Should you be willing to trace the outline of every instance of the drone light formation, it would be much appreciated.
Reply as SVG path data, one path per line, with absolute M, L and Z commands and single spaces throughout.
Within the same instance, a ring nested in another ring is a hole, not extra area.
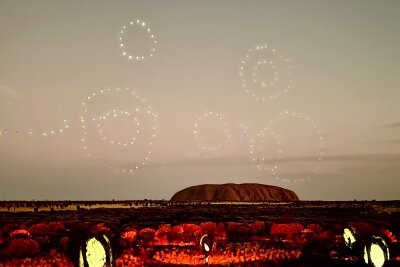
M 223 115 L 215 112 L 209 111 L 210 112 L 206 112 L 202 115 L 197 117 L 194 124 L 193 135 L 198 148 L 203 151 L 216 151 L 225 148 L 227 144 L 231 143 L 232 136 L 229 130 L 229 126 L 227 122 L 225 120 Z M 216 145 L 204 145 L 199 142 L 199 127 L 200 123 L 210 118 L 213 118 L 219 120 L 223 126 L 223 130 L 225 138 L 225 141 Z
M 114 144 L 119 146 L 126 147 L 129 145 L 134 145 L 136 141 L 136 137 L 134 136 L 132 137 L 128 140 L 115 140 L 104 135 L 104 131 L 102 127 L 101 121 L 105 121 L 109 119 L 113 119 L 118 118 L 124 116 L 131 118 L 132 117 L 130 112 L 122 110 L 118 110 L 113 109 L 113 110 L 97 117 L 93 117 L 91 121 L 95 122 L 97 129 L 98 127 L 98 132 L 101 137 L 102 140 L 109 143 L 109 144 L 114 145 Z M 140 122 L 138 118 L 137 117 L 133 117 L 133 121 L 135 126 L 140 126 Z M 134 132 L 137 134 L 141 133 L 139 129 L 138 129 Z M 136 112 L 139 113 L 140 109 L 137 109 Z
M 278 53 L 276 48 L 272 48 L 266 44 L 261 45 L 257 45 L 253 48 L 250 49 L 241 61 L 239 69 L 239 76 L 242 88 L 256 100 L 264 103 L 270 100 L 274 100 L 287 93 L 292 86 L 292 65 L 290 59 L 283 56 Z M 269 77 L 266 79 L 259 74 L 260 68 L 266 66 L 269 68 Z M 269 92 L 272 88 L 276 89 L 276 93 Z
M 121 49 L 122 53 L 122 55 L 130 60 L 134 61 L 139 62 L 143 61 L 148 58 L 153 57 L 156 50 L 157 41 L 155 36 L 151 29 L 147 24 L 147 23 L 141 20 L 137 19 L 136 21 L 130 21 L 129 24 L 122 26 L 118 39 L 119 39 L 119 45 Z M 137 27 L 144 31 L 148 37 L 151 41 L 151 46 L 147 52 L 142 54 L 136 53 L 138 52 L 131 51 L 127 48 L 127 44 L 125 43 L 126 39 L 126 36 L 130 30 L 128 29 L 132 27 Z
M 87 102 L 81 102 L 82 110 L 82 115 L 80 116 L 82 133 L 82 148 L 85 152 L 87 157 L 93 161 L 97 160 L 90 150 L 88 142 L 88 128 L 87 121 L 90 120 L 95 123 L 96 128 L 97 128 L 102 140 L 107 142 L 112 145 L 117 145 L 125 148 L 129 145 L 135 145 L 138 136 L 133 135 L 127 140 L 116 140 L 106 136 L 103 134 L 102 125 L 99 121 L 105 121 L 110 118 L 116 118 L 122 115 L 123 116 L 131 117 L 131 113 L 125 110 L 118 110 L 117 108 L 113 108 L 107 113 L 99 115 L 90 115 L 90 111 L 89 109 L 90 105 L 96 98 L 105 97 L 116 94 L 121 97 L 129 97 L 137 103 L 135 107 L 135 112 L 141 115 L 149 117 L 152 122 L 150 140 L 147 145 L 148 148 L 142 160 L 126 168 L 114 168 L 115 171 L 119 173 L 134 173 L 135 170 L 143 169 L 147 164 L 150 159 L 152 152 L 153 143 L 156 136 L 156 128 L 155 123 L 158 117 L 157 113 L 152 110 L 152 108 L 144 98 L 129 88 L 118 88 L 113 89 L 109 88 L 104 90 L 103 89 L 96 93 L 93 93 L 87 97 Z M 141 124 L 138 118 L 134 117 L 133 122 L 135 126 L 140 126 Z M 136 135 L 141 131 L 138 129 L 135 132 Z
M 80 125 L 82 133 L 81 140 L 82 148 L 89 159 L 97 161 L 98 157 L 88 142 L 89 136 L 89 126 L 94 126 L 99 137 L 105 144 L 126 149 L 137 145 L 142 125 L 141 116 L 148 116 L 152 122 L 150 137 L 147 145 L 146 152 L 142 155 L 141 160 L 137 160 L 128 166 L 120 169 L 110 165 L 117 173 L 132 173 L 146 166 L 152 154 L 153 141 L 156 136 L 156 128 L 155 123 L 158 116 L 144 98 L 130 88 L 116 88 L 102 89 L 87 96 L 81 104 L 82 110 L 80 117 Z M 242 88 L 257 101 L 264 103 L 270 100 L 274 100 L 287 93 L 292 86 L 292 65 L 290 59 L 278 53 L 276 48 L 264 44 L 257 45 L 250 49 L 241 61 L 239 73 Z M 265 138 L 270 137 L 274 139 L 277 145 L 277 160 L 283 159 L 283 152 L 281 146 L 285 141 L 279 135 L 279 130 L 273 125 L 276 120 L 286 116 L 290 116 L 307 122 L 319 135 L 319 152 L 316 156 L 317 162 L 311 173 L 316 173 L 319 168 L 319 162 L 322 158 L 322 148 L 323 138 L 319 129 L 314 121 L 307 116 L 299 113 L 282 110 L 276 117 L 269 121 L 268 125 L 254 136 L 250 137 L 247 124 L 242 122 L 240 126 L 241 130 L 240 140 L 249 142 L 248 147 L 251 161 L 255 163 L 258 169 L 265 171 L 270 171 L 275 179 L 281 179 L 286 182 L 295 181 L 293 182 L 309 180 L 311 175 L 305 179 L 289 179 L 278 173 L 278 163 L 270 164 L 264 155 L 258 155 L 257 150 Z M 158 43 L 152 30 L 145 21 L 138 19 L 131 21 L 120 29 L 118 37 L 122 55 L 129 60 L 140 62 L 153 57 Z M 198 149 L 203 152 L 214 152 L 225 149 L 232 141 L 232 136 L 227 122 L 221 113 L 209 111 L 197 117 L 193 126 L 193 137 Z M 217 119 L 223 127 L 224 140 L 218 144 L 212 145 L 202 144 L 199 139 L 199 134 L 201 130 L 201 124 L 208 119 Z M 133 111 L 132 106 L 127 109 L 108 106 L 105 112 L 97 114 L 91 114 L 91 105 L 99 98 L 104 98 L 111 95 L 128 96 L 136 102 Z M 106 134 L 103 125 L 117 118 L 128 118 L 136 128 L 129 138 L 113 138 Z M 126 42 L 129 32 L 133 27 L 145 32 L 151 43 L 146 52 L 141 54 L 136 51 L 130 51 L 129 46 Z M 0 136 L 6 136 L 12 133 L 18 135 L 38 135 L 45 137 L 62 134 L 69 128 L 69 122 L 65 119 L 63 127 L 53 130 L 52 129 L 40 132 L 31 130 L 11 130 L 7 128 L 0 131 Z
M 313 175 L 315 175 L 320 167 L 320 162 L 323 157 L 324 138 L 323 137 L 322 132 L 314 120 L 307 115 L 297 112 L 286 110 L 281 110 L 274 118 L 269 121 L 269 127 L 274 130 L 274 123 L 278 120 L 286 117 L 290 117 L 301 120 L 305 122 L 310 125 L 313 130 L 317 133 L 317 149 L 312 157 L 316 163 L 309 173 L 311 173 L 305 178 L 290 178 L 292 179 L 284 178 L 283 181 L 286 182 L 303 182 L 306 180 L 310 180 Z M 278 177 L 276 173 L 272 173 L 276 177 Z M 284 142 L 284 140 L 281 141 Z
M 0 130 L 0 136 L 14 135 L 19 136 L 34 136 L 47 137 L 59 135 L 63 134 L 66 130 L 70 128 L 68 121 L 66 120 L 67 119 L 63 120 L 63 126 L 55 129 L 49 129 L 41 131 L 36 131 L 29 129 L 30 130 L 24 129 L 25 130 L 17 129 L 12 130 L 8 128 L 4 128 L 3 130 Z
M 265 128 L 258 132 L 254 137 L 249 139 L 249 153 L 251 161 L 256 164 L 256 167 L 260 170 L 266 171 L 270 171 L 275 179 L 279 179 L 277 172 L 278 167 L 276 164 L 270 165 L 267 162 L 267 158 L 263 155 L 258 155 L 257 151 L 256 151 L 260 144 L 264 143 L 264 138 L 269 137 L 273 139 L 277 145 L 277 159 L 282 159 L 281 138 L 277 135 L 269 128 L 265 126 Z

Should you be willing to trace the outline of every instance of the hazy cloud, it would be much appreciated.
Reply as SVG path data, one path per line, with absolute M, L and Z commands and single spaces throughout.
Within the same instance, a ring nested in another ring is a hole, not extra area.
M 394 122 L 396 123 L 391 123 L 382 125 L 383 127 L 388 128 L 399 128 L 400 126 L 400 122 Z
M 13 99 L 18 98 L 23 96 L 23 94 L 12 88 L 3 84 L 0 84 L 0 93 L 5 96 L 9 97 Z
M 191 165 L 202 166 L 210 166 L 235 165 L 240 164 L 251 165 L 255 164 L 248 158 L 244 157 L 222 157 L 218 158 L 195 158 L 183 160 L 179 160 L 158 165 L 167 166 Z M 391 162 L 395 163 L 400 162 L 400 154 L 388 154 L 355 154 L 331 155 L 323 156 L 321 160 L 326 162 L 333 161 L 356 162 L 360 161 L 367 162 Z M 263 162 L 266 164 L 275 164 L 292 162 L 293 163 L 308 162 L 312 162 L 317 161 L 317 156 L 305 156 L 303 157 L 284 157 L 280 159 L 276 158 L 267 159 Z M 400 138 L 399 140 L 385 141 L 387 143 L 400 143 Z
M 0 99 L 5 99 L 6 103 L 9 105 L 13 105 L 15 100 L 17 100 L 24 96 L 23 95 L 22 93 L 10 87 L 3 84 L 0 84 Z
M 400 154 L 393 154 L 388 153 L 384 154 L 359 154 L 339 155 L 335 155 L 327 156 L 322 159 L 325 161 L 344 161 L 348 162 L 355 161 L 376 162 L 381 162 L 390 163 L 388 162 L 396 163 L 400 163 Z
M 378 140 L 363 142 L 363 144 L 374 145 L 380 145 L 395 144 L 400 143 L 400 139 L 394 139 L 392 140 Z

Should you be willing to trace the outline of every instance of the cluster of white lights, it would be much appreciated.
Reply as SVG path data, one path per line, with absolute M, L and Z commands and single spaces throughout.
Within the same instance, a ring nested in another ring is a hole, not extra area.
M 273 125 L 275 121 L 283 117 L 290 117 L 305 121 L 306 122 L 316 131 L 318 140 L 317 139 L 318 149 L 317 151 L 313 157 L 316 162 L 317 162 L 313 168 L 312 169 L 310 173 L 313 173 L 304 178 L 299 178 L 301 179 L 293 178 L 289 179 L 287 178 L 281 179 L 285 182 L 302 182 L 306 180 L 310 180 L 313 174 L 317 173 L 317 172 L 320 167 L 320 161 L 322 160 L 323 152 L 322 152 L 324 145 L 324 139 L 322 133 L 322 132 L 313 119 L 308 116 L 298 112 L 295 112 L 287 110 L 281 110 L 276 117 L 271 120 L 270 119 L 269 126 L 272 130 L 273 129 Z M 276 172 L 272 173 L 275 178 L 279 177 Z
M 22 135 L 28 136 L 41 135 L 39 136 L 45 137 L 59 135 L 63 133 L 68 129 L 69 129 L 69 124 L 67 120 L 63 120 L 63 126 L 57 129 L 52 129 L 47 131 L 43 131 L 23 130 L 17 129 L 13 130 L 9 130 L 8 128 L 1 130 L 0 131 L 0 136 L 5 136 L 11 134 L 13 134 L 19 136 L 24 136 Z
M 98 267 L 107 265 L 106 264 L 106 252 L 103 246 L 100 241 L 99 242 L 95 237 L 89 239 L 86 243 L 86 252 L 85 257 L 88 265 Z M 82 247 L 80 250 L 79 265 L 79 267 L 85 267 L 83 254 L 82 251 Z
M 378 236 L 372 236 L 372 242 L 364 247 L 364 259 L 365 263 L 369 266 L 376 267 L 381 267 L 385 266 L 385 263 L 390 260 L 390 255 L 388 247 L 384 239 Z
M 273 138 L 277 145 L 277 159 L 279 160 L 282 158 L 281 141 L 280 137 L 273 132 L 270 128 L 266 127 L 257 133 L 255 138 L 251 138 L 249 141 L 249 151 L 250 157 L 252 162 L 256 164 L 257 168 L 264 171 L 271 171 L 272 175 L 277 179 L 280 177 L 277 174 L 278 166 L 275 164 L 268 164 L 267 160 L 264 155 L 257 155 L 256 148 L 257 147 L 265 142 L 264 139 L 267 137 Z
M 131 97 L 141 105 L 136 105 L 135 111 L 138 113 L 142 113 L 146 116 L 150 116 L 152 122 L 151 137 L 149 143 L 147 144 L 148 148 L 143 157 L 143 160 L 134 164 L 127 168 L 115 168 L 115 171 L 119 173 L 134 173 L 134 171 L 144 168 L 149 160 L 152 153 L 153 139 L 156 138 L 156 128 L 155 123 L 158 116 L 152 109 L 152 108 L 143 97 L 139 95 L 133 90 L 129 88 L 113 88 L 115 89 L 107 88 L 109 89 L 101 90 L 97 93 L 93 93 L 87 97 L 87 101 L 81 103 L 83 110 L 81 117 L 82 139 L 82 147 L 89 159 L 96 161 L 96 159 L 90 151 L 87 140 L 88 136 L 88 128 L 86 122 L 91 119 L 95 124 L 101 136 L 103 132 L 102 127 L 99 121 L 105 120 L 110 117 L 115 118 L 121 115 L 131 117 L 131 112 L 114 109 L 110 112 L 105 113 L 105 115 L 95 116 L 90 116 L 88 109 L 92 101 L 93 101 L 98 97 L 104 97 L 113 94 L 124 94 L 125 97 Z M 131 137 L 128 142 L 121 142 L 102 136 L 103 141 L 108 141 L 112 144 L 116 144 L 125 147 L 129 144 L 131 145 L 135 144 L 136 138 L 135 136 Z M 134 122 L 137 127 L 141 124 L 138 119 L 134 118 Z M 135 133 L 138 134 L 140 130 L 136 130 Z
M 265 102 L 269 100 L 273 100 L 288 92 L 291 87 L 292 82 L 291 73 L 293 67 L 291 64 L 289 59 L 279 54 L 276 49 L 265 44 L 263 45 L 256 45 L 254 48 L 250 49 L 241 62 L 239 70 L 239 76 L 241 80 L 241 85 L 243 89 L 258 101 Z M 259 68 L 263 65 L 269 65 L 271 68 L 271 77 L 267 80 L 260 78 L 258 74 Z M 277 93 L 273 94 L 263 93 L 259 93 L 257 89 L 266 89 L 273 86 L 277 87 Z M 282 81 L 278 84 L 283 88 L 278 88 L 277 80 Z M 280 62 L 274 62 L 274 60 L 278 60 Z
M 347 247 L 352 248 L 352 246 L 356 241 L 356 239 L 354 233 L 355 231 L 353 229 L 345 228 L 343 232 L 343 238 Z
M 202 116 L 198 116 L 194 124 L 193 135 L 199 149 L 205 151 L 217 151 L 217 150 L 225 148 L 225 147 L 231 140 L 231 135 L 229 130 L 228 125 L 224 118 L 221 114 L 210 111 L 203 114 Z M 199 130 L 199 126 L 201 122 L 206 120 L 211 117 L 212 117 L 218 120 L 223 124 L 224 130 L 225 140 L 224 142 L 217 145 L 212 146 L 208 146 L 202 145 L 199 141 L 199 135 L 198 137 Z
M 139 20 L 135 20 L 137 21 L 130 21 L 129 25 L 124 25 L 120 31 L 119 38 L 119 44 L 122 51 L 122 55 L 130 60 L 141 61 L 145 60 L 146 58 L 153 57 L 154 53 L 156 49 L 157 41 L 151 29 L 147 26 L 146 22 Z M 149 38 L 150 38 L 152 46 L 150 47 L 150 51 L 144 54 L 134 54 L 130 51 L 126 49 L 125 37 L 129 29 L 129 27 L 138 27 L 145 31 Z
M 114 145 L 115 144 L 124 147 L 135 144 L 136 138 L 137 137 L 132 137 L 127 141 L 121 141 L 115 140 L 104 135 L 104 131 L 102 127 L 101 121 L 104 121 L 110 118 L 118 118 L 123 116 L 130 117 L 131 117 L 131 113 L 127 111 L 123 111 L 123 110 L 118 111 L 114 109 L 114 110 L 111 111 L 97 117 L 93 117 L 92 120 L 95 123 L 102 140 L 109 143 L 110 144 Z M 136 117 L 133 118 L 135 126 L 140 126 L 140 120 Z M 139 134 L 140 130 L 138 129 L 137 129 L 135 134 Z M 136 108 L 136 112 L 140 112 L 140 108 Z
M 269 86 L 273 86 L 275 83 L 279 78 L 278 72 L 275 65 L 274 64 L 272 60 L 268 61 L 265 59 L 263 60 L 259 60 L 253 67 L 253 71 L 251 74 L 252 78 L 252 82 L 257 85 L 263 87 Z M 268 64 L 270 65 L 272 70 L 273 70 L 273 79 L 269 82 L 264 81 L 259 79 L 257 74 L 260 65 L 265 65 Z

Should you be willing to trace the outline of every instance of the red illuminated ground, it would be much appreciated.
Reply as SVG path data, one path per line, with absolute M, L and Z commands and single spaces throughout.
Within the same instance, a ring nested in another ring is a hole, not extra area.
M 387 266 L 400 266 L 399 243 L 397 239 L 400 220 L 400 212 L 395 210 L 397 202 L 383 203 L 332 203 L 310 202 L 282 205 L 171 205 L 160 202 L 147 202 L 145 206 L 151 207 L 116 209 L 89 209 L 88 205 L 80 203 L 79 211 L 67 211 L 68 204 L 60 211 L 20 212 L 0 212 L 0 266 L 74 266 L 78 261 L 79 248 L 84 244 L 88 237 L 109 236 L 113 259 L 113 266 L 211 265 L 260 266 L 310 266 L 318 262 L 320 266 L 354 266 L 362 261 L 361 251 L 346 247 L 342 236 L 343 230 L 350 222 L 358 227 L 360 233 L 382 236 L 387 242 L 390 249 L 390 260 Z M 206 251 L 200 241 L 208 243 L 210 251 Z M 209 239 L 202 239 L 206 234 Z

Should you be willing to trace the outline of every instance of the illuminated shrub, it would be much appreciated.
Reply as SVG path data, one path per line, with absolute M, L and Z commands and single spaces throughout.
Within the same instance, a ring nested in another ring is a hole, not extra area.
M 205 222 L 204 222 L 200 224 L 201 232 L 202 230 L 202 235 L 207 234 L 208 234 L 212 235 L 215 241 L 224 241 L 227 239 L 227 235 L 226 231 L 225 226 L 223 223 Z
M 159 245 L 164 245 L 168 244 L 168 235 L 171 231 L 171 226 L 169 225 L 161 225 L 157 230 L 155 233 L 155 243 Z
M 311 224 L 307 225 L 307 226 L 305 230 L 307 229 L 308 230 L 311 232 L 316 233 L 320 233 L 324 230 L 323 229 L 319 224 Z
M 265 222 L 261 221 L 257 221 L 253 223 L 252 222 L 251 226 L 253 230 L 253 234 L 256 235 L 263 235 L 265 234 L 266 226 Z
M 193 236 L 201 236 L 202 234 L 202 228 L 199 226 L 195 224 L 181 224 L 182 227 L 185 233 L 193 233 Z
M 36 255 L 41 252 L 40 251 L 40 247 L 37 241 L 30 239 L 25 239 L 19 238 L 10 241 L 5 251 L 6 256 L 14 258 L 15 257 L 30 257 Z
M 190 227 L 186 226 L 185 227 L 185 228 L 181 225 L 171 227 L 170 225 L 161 225 L 155 233 L 154 241 L 156 245 L 188 245 L 185 241 L 194 243 L 190 240 L 192 236 L 192 235 L 187 233 L 186 230 Z
M 121 238 L 127 240 L 130 244 L 134 243 L 137 237 L 137 231 L 134 229 L 130 229 L 132 230 L 128 230 L 124 231 L 121 235 Z
M 4 236 L 8 236 L 11 231 L 15 230 L 20 229 L 20 226 L 17 224 L 7 224 L 5 225 L 1 228 L 0 233 L 1 234 Z
M 294 235 L 302 233 L 303 227 L 301 224 L 297 223 L 291 223 L 289 224 L 274 224 L 271 226 L 270 235 L 273 236 L 287 239 L 291 239 L 293 236 Z
M 217 224 L 213 222 L 202 222 L 201 224 L 200 222 L 200 227 L 202 230 L 203 234 L 217 232 L 218 230 Z
M 383 233 L 388 239 L 388 241 L 389 239 L 391 243 L 397 243 L 398 241 L 396 237 L 392 232 L 387 229 L 385 229 L 384 228 Z
M 318 260 L 327 260 L 330 258 L 330 254 L 335 241 L 335 235 L 330 231 L 326 231 L 318 233 L 313 233 L 306 237 L 306 242 L 302 246 L 303 259 L 313 261 Z
M 17 238 L 15 237 L 19 238 L 26 237 L 24 238 L 30 237 L 30 233 L 27 230 L 23 229 L 17 229 L 19 230 L 14 230 L 10 232 L 9 237 L 9 238 L 13 239 L 11 238 Z
M 5 266 L 6 267 L 74 267 L 73 263 L 69 261 L 69 259 L 62 254 L 57 252 L 44 256 L 38 256 L 31 258 L 15 258 L 6 260 L 6 261 L 3 266 L 1 261 L 0 263 L 1 267 Z
M 155 230 L 151 228 L 144 228 L 139 231 L 139 236 L 143 246 L 149 246 L 153 245 L 155 234 Z
M 320 233 L 319 232 L 318 237 L 319 239 L 326 240 L 326 242 L 331 243 L 329 244 L 334 244 L 336 236 L 335 235 L 332 231 L 324 231 Z
M 244 223 L 240 223 L 231 222 L 227 223 L 227 232 L 228 238 L 230 242 L 243 242 L 250 241 L 252 236 L 253 236 L 254 230 L 251 226 L 251 225 Z
M 110 235 L 111 231 L 109 227 L 105 226 L 103 223 L 99 223 L 99 224 L 94 225 L 91 230 L 92 233 L 95 234 L 105 234 Z
M 182 226 L 178 225 L 177 226 L 173 226 L 171 230 L 179 234 L 183 234 L 184 230 Z
M 217 232 L 214 233 L 214 237 L 215 241 L 226 241 L 227 239 L 227 235 L 225 225 L 222 223 L 218 223 L 217 226 Z
M 135 253 L 132 247 L 128 249 L 124 250 L 120 256 L 119 254 L 119 257 L 115 259 L 115 265 L 112 265 L 118 267 L 123 267 L 127 266 L 132 267 L 141 267 L 145 266 L 143 257 L 136 255 L 134 255 Z
M 200 239 L 202 235 L 207 233 L 213 235 L 216 240 L 226 240 L 226 236 L 224 224 L 222 223 L 205 222 L 199 225 L 191 224 L 183 224 L 171 227 L 170 225 L 161 225 L 155 233 L 154 240 L 154 244 L 159 245 L 171 245 L 188 246 L 195 245 Z
M 156 266 L 171 266 L 182 265 L 191 266 L 198 265 L 205 266 L 207 263 L 214 266 L 292 266 L 290 265 L 275 265 L 275 264 L 297 260 L 301 257 L 301 251 L 297 250 L 288 250 L 271 248 L 269 244 L 265 244 L 251 242 L 247 243 L 229 243 L 220 248 L 218 248 L 210 242 L 204 242 L 205 238 L 200 242 L 205 245 L 206 243 L 208 248 L 213 247 L 212 252 L 208 256 L 202 248 L 200 251 L 193 248 L 165 248 L 154 253 L 153 259 L 157 261 L 160 265 Z M 252 262 L 252 264 L 246 264 Z
M 28 231 L 33 235 L 48 235 L 50 231 L 50 227 L 46 224 L 40 223 L 36 224 L 35 224 L 28 228 Z
M 167 234 L 167 240 L 169 244 L 180 244 L 183 239 L 183 228 L 180 226 L 175 226 L 171 227 L 169 232 Z
M 49 231 L 55 233 L 61 232 L 65 231 L 65 225 L 61 222 L 51 222 L 49 225 Z
M 387 245 L 384 239 L 380 237 L 376 236 L 373 236 L 365 246 L 364 249 L 364 260 L 367 265 L 374 267 L 382 267 L 389 259 L 389 250 Z
M 196 242 L 201 238 L 202 234 L 202 230 L 200 226 L 193 224 L 181 224 L 182 228 L 183 228 L 184 232 L 183 240 L 185 243 Z

